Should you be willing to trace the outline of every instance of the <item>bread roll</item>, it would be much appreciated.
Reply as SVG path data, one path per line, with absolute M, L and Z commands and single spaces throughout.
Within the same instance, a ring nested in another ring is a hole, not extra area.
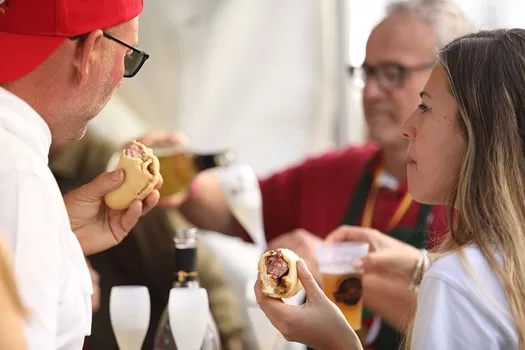
M 275 298 L 290 298 L 294 296 L 304 288 L 298 278 L 296 262 L 300 259 L 293 251 L 282 248 L 275 251 L 271 250 L 264 253 L 258 264 L 258 268 L 262 285 L 262 291 L 267 296 Z
M 117 166 L 118 169 L 123 169 L 125 173 L 125 179 L 121 186 L 105 196 L 105 201 L 108 207 L 117 210 L 127 209 L 134 200 L 142 200 L 148 196 L 154 188 L 160 178 L 160 167 L 158 159 L 153 153 L 151 149 L 134 140 L 131 145 L 122 151 L 119 162 Z

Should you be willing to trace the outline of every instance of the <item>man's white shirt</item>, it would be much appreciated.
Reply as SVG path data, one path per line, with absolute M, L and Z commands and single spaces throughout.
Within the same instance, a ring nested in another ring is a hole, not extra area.
M 4 89 L 0 88 L 0 234 L 4 235 L 8 245 L 12 251 L 18 288 L 24 303 L 30 311 L 30 317 L 25 326 L 26 339 L 29 350 L 74 350 L 82 348 L 85 335 L 90 335 L 91 325 L 91 300 L 92 288 L 90 276 L 80 245 L 70 227 L 70 223 L 60 190 L 48 166 L 48 154 L 51 143 L 51 133 L 46 123 L 29 105 Z

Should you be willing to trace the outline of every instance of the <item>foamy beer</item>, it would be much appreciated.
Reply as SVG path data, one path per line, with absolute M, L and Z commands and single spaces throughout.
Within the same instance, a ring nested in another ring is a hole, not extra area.
M 357 330 L 361 329 L 362 323 L 362 273 L 353 268 L 353 262 L 357 259 L 368 254 L 369 245 L 365 243 L 343 242 L 330 245 L 324 244 L 317 247 L 317 257 L 322 278 L 322 288 L 324 292 L 340 309 L 353 329 Z

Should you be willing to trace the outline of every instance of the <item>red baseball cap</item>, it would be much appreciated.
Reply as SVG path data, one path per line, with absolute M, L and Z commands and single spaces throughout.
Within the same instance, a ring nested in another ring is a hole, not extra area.
M 0 83 L 16 80 L 30 73 L 54 53 L 67 38 L 88 33 L 95 30 L 109 28 L 126 22 L 136 17 L 143 11 L 143 0 L 0 0 L 0 41 L 3 53 L 0 57 Z

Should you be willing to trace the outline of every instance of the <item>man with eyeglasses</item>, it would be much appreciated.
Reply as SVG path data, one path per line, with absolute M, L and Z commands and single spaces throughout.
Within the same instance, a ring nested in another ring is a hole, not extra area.
M 59 143 L 81 138 L 89 121 L 97 115 L 109 100 L 124 76 L 131 77 L 138 72 L 148 56 L 134 47 L 138 40 L 138 16 L 143 8 L 143 0 L 10 0 L 0 4 L 0 42 L 4 51 L 0 58 L 0 205 L 0 229 L 13 253 L 17 283 L 23 302 L 30 311 L 25 327 L 26 349 L 81 349 L 86 335 L 91 332 L 91 303 L 92 285 L 85 257 L 105 250 L 121 242 L 140 218 L 158 203 L 159 193 L 155 190 L 143 201 L 134 201 L 128 209 L 120 211 L 111 210 L 105 205 L 104 196 L 121 185 L 125 176 L 122 171 L 104 173 L 85 185 L 68 193 L 63 197 L 48 165 L 48 155 L 52 141 Z
M 432 207 L 413 202 L 408 193 L 406 183 L 407 143 L 398 130 L 399 126 L 419 104 L 419 95 L 435 63 L 435 48 L 443 46 L 456 37 L 475 30 L 454 1 L 442 0 L 429 0 L 413 1 L 407 0 L 391 4 L 383 21 L 374 28 L 367 42 L 365 62 L 362 67 L 348 69 L 354 79 L 359 75 L 364 82 L 363 105 L 371 142 L 363 146 L 352 146 L 309 159 L 302 163 L 260 181 L 263 201 L 264 225 L 270 248 L 289 248 L 299 254 L 319 278 L 314 249 L 328 234 L 341 225 L 371 227 L 420 248 L 432 247 L 447 230 L 445 208 Z M 365 306 L 363 334 L 369 349 L 385 350 L 398 349 L 401 337 L 398 332 L 405 329 L 406 316 L 415 301 L 415 297 L 408 287 L 408 282 L 368 275 L 364 279 L 363 297 Z M 212 172 L 199 176 L 186 198 L 174 198 L 171 202 L 162 200 L 161 204 L 178 206 L 182 214 L 191 222 L 204 228 L 250 239 L 229 211 L 216 176 Z
M 124 72 L 123 77 L 127 78 L 131 78 L 135 76 L 149 57 L 149 54 L 136 48 L 136 47 L 130 45 L 121 40 L 120 40 L 104 31 L 102 33 L 103 37 L 113 41 L 127 48 L 128 49 L 127 53 L 124 57 Z M 70 37 L 70 40 L 75 40 L 84 41 L 89 37 L 89 33 Z

